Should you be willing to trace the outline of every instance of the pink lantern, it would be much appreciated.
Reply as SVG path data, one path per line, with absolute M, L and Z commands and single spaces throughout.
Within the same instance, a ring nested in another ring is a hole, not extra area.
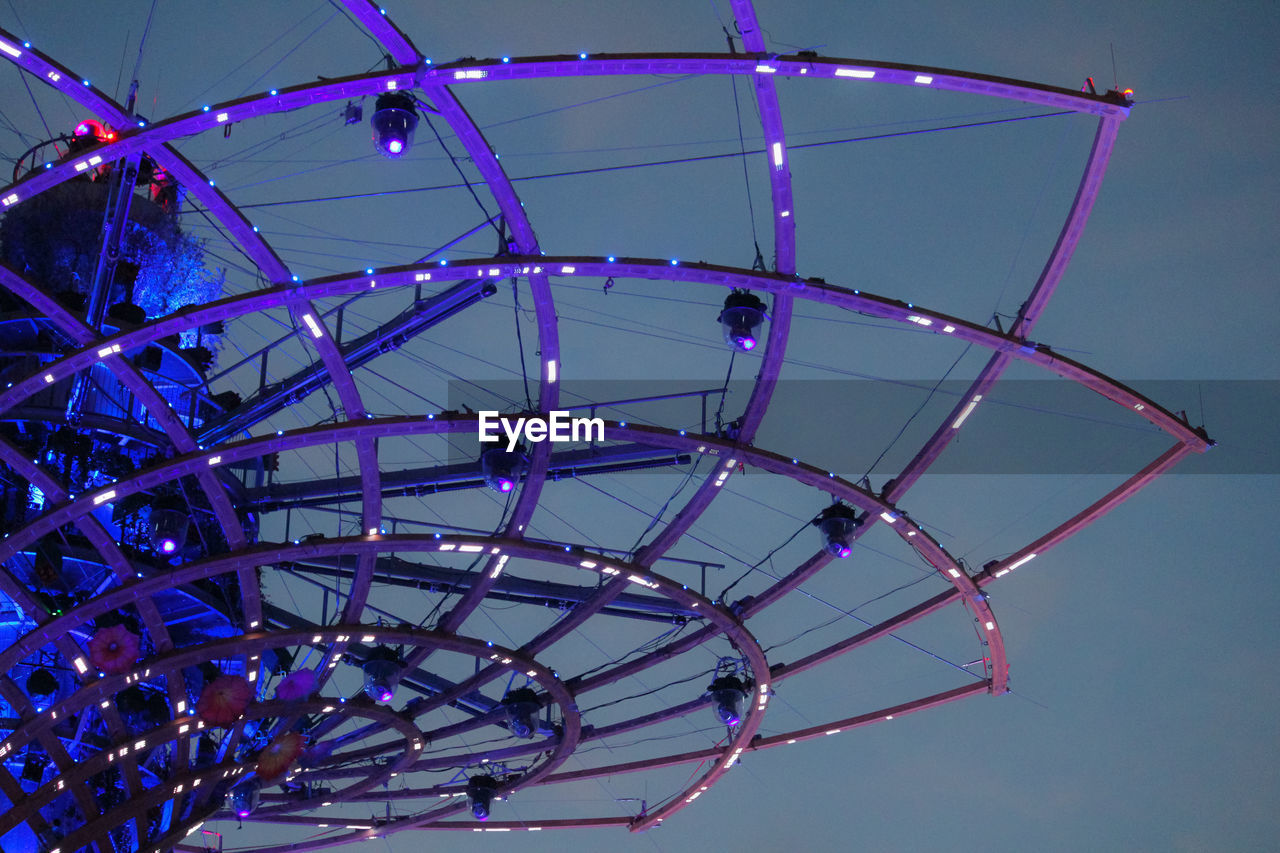
M 256 770 L 258 777 L 265 783 L 284 775 L 289 768 L 302 752 L 304 745 L 304 737 L 299 732 L 287 732 L 275 738 L 259 755 Z
M 230 726 L 243 714 L 254 695 L 253 688 L 244 677 L 236 675 L 221 675 L 206 686 L 197 702 L 196 711 L 198 716 L 208 724 L 218 726 Z
M 89 657 L 94 666 L 103 673 L 109 675 L 119 675 L 129 672 L 139 657 L 140 645 L 140 638 L 123 625 L 113 625 L 99 630 L 89 642 Z
M 302 669 L 289 674 L 276 686 L 275 698 L 286 701 L 297 701 L 305 699 L 315 691 L 317 684 L 317 677 L 314 671 L 310 669 Z

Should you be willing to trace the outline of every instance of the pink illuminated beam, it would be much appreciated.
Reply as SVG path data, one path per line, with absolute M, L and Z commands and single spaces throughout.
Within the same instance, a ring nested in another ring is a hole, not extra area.
M 1099 121 L 1087 163 L 1070 210 L 1054 247 L 1026 301 L 1022 305 L 1008 334 L 1011 339 L 1026 339 L 1061 280 L 1083 233 L 1109 162 L 1119 127 L 1119 118 L 1104 115 Z M 903 470 L 887 487 L 887 499 L 897 503 L 938 458 L 974 410 L 974 405 L 989 394 L 1012 360 L 1010 352 L 995 352 L 934 433 Z M 865 526 L 854 535 L 861 536 L 869 526 Z

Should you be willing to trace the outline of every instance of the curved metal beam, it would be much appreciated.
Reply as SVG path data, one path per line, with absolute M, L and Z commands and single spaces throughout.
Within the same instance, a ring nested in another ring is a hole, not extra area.
M 682 54 L 654 53 L 613 55 L 513 58 L 508 62 L 470 60 L 425 68 L 402 68 L 317 82 L 246 96 L 141 127 L 102 93 L 91 87 L 80 87 L 68 72 L 37 51 L 27 50 L 5 58 L 118 125 L 120 131 L 115 141 L 32 172 L 0 191 L 0 201 L 8 206 L 93 167 L 98 162 L 117 160 L 137 150 L 146 150 L 158 159 L 174 154 L 161 152 L 161 143 L 235 122 L 333 100 L 371 95 L 420 85 L 425 88 L 508 79 L 649 74 L 757 74 L 757 60 L 729 54 Z M 878 82 L 976 93 L 1060 109 L 1121 119 L 1128 115 L 1129 102 L 1112 97 L 1088 95 L 1059 87 L 930 67 L 828 57 L 778 58 L 768 60 L 774 76 L 848 78 L 858 72 L 872 76 L 856 78 L 858 83 Z M 189 173 L 175 176 L 193 187 L 202 182 Z M 0 29 L 0 38 L 13 37 Z M 237 232 L 237 238 L 251 239 Z M 929 83 L 915 82 L 928 77 Z
M 411 286 L 421 281 L 452 282 L 471 277 L 529 275 L 541 266 L 560 275 L 594 278 L 616 276 L 750 288 L 775 293 L 786 291 L 814 302 L 837 307 L 979 345 L 1041 367 L 1099 393 L 1202 453 L 1213 445 L 1206 434 L 1134 390 L 1042 344 L 1000 333 L 973 322 L 894 299 L 811 280 L 706 263 L 672 263 L 653 259 L 539 256 L 535 258 L 503 257 L 475 260 L 447 267 L 416 265 L 383 269 L 373 276 L 346 274 L 314 279 L 287 288 L 275 287 L 229 297 L 208 304 L 183 308 L 142 328 L 103 339 L 102 347 L 119 345 L 125 351 L 166 336 L 218 320 L 226 320 L 279 305 L 288 297 L 320 298 L 347 295 L 368 289 L 375 277 L 378 286 Z M 65 377 L 102 359 L 92 347 L 73 353 L 0 391 L 0 413 L 19 405 L 47 384 Z M 0 283 L 24 298 L 25 285 L 2 279 Z
M 1022 305 L 1008 335 L 1015 338 L 1026 338 L 1061 280 L 1081 237 L 1106 171 L 1119 127 L 1119 119 L 1105 115 L 1100 119 L 1088 159 L 1070 210 L 1055 245 L 1026 301 Z M 980 401 L 987 396 L 1012 359 L 1008 352 L 996 352 L 989 360 L 940 425 L 898 476 L 886 484 L 886 495 L 890 501 L 899 501 L 936 460 Z

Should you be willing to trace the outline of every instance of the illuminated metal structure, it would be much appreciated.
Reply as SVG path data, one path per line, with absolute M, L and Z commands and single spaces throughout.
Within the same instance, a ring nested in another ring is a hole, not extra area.
M 485 830 L 655 826 L 696 801 L 748 752 L 817 739 L 1008 686 L 1005 644 L 983 588 L 1056 546 L 1209 442 L 1205 434 L 1151 400 L 1030 338 L 1083 232 L 1129 99 L 923 66 L 768 52 L 750 0 L 732 1 L 744 53 L 573 54 L 431 63 L 375 4 L 349 0 L 343 5 L 391 55 L 393 68 L 265 91 L 152 122 L 117 104 L 79 75 L 7 32 L 0 32 L 2 58 L 104 121 L 100 135 L 0 190 L 4 210 L 16 210 L 91 173 L 121 177 L 106 204 L 132 196 L 141 164 L 163 172 L 161 207 L 183 196 L 213 217 L 263 279 L 262 287 L 130 321 L 108 316 L 111 274 L 83 306 L 66 307 L 15 265 L 0 269 L 10 315 L 0 402 L 0 455 L 8 486 L 0 590 L 13 640 L 0 652 L 0 690 L 10 722 L 0 741 L 0 837 L 9 853 L 24 846 L 46 853 L 200 850 L 185 838 L 212 817 L 239 814 L 248 828 L 306 828 L 305 839 L 261 841 L 259 851 L 303 851 L 411 830 L 471 830 L 497 800 L 532 788 L 689 765 L 703 768 L 662 803 L 635 813 L 486 821 Z M 1014 321 L 1004 330 L 798 273 L 791 164 L 774 81 L 782 78 L 976 93 L 1097 117 L 1092 149 L 1058 241 Z M 764 341 L 730 345 L 761 352 L 757 380 L 732 434 L 608 420 L 603 448 L 561 451 L 541 442 L 497 491 L 510 498 L 499 530 L 388 528 L 386 503 L 406 494 L 481 487 L 493 474 L 474 460 L 418 469 L 382 455 L 397 441 L 476 434 L 476 416 L 455 410 L 370 412 L 356 370 L 495 293 L 495 281 L 521 280 L 532 293 L 537 332 L 536 412 L 561 409 L 561 378 L 575 366 L 561 349 L 552 276 L 565 280 L 632 277 L 767 294 L 770 312 Z M 469 88 L 506 81 L 641 74 L 735 75 L 752 83 L 764 135 L 775 258 L 771 271 L 669 259 L 560 255 L 540 242 L 508 175 L 459 99 Z M 288 267 L 243 210 L 170 143 L 298 108 L 365 97 L 445 123 L 499 205 L 507 243 L 495 256 L 443 263 L 433 259 L 308 279 Z M 905 511 L 906 496 L 1015 361 L 1083 385 L 1166 432 L 1173 446 L 1125 482 L 1003 559 L 971 572 Z M 753 444 L 781 373 L 797 301 L 819 303 L 990 350 L 990 360 L 907 466 L 881 491 Z M 983 671 L 952 688 L 787 732 L 761 733 L 771 697 L 791 680 L 953 604 L 977 624 Z M 841 506 L 836 549 L 818 548 L 768 585 L 732 602 L 709 596 L 671 552 L 742 467 L 788 480 Z M 756 621 L 877 527 L 925 560 L 946 588 L 895 614 L 787 663 L 770 662 L 755 634 Z M 688 498 L 644 546 L 624 553 L 527 535 L 540 501 L 562 476 L 694 460 L 711 464 Z M 195 336 L 285 310 L 294 326 L 289 340 L 319 359 L 278 381 L 221 392 Z M 733 681 L 617 719 L 595 718 L 583 705 L 629 677 L 685 660 L 705 645 L 735 659 Z M 712 712 L 731 729 L 721 744 L 676 753 L 655 748 L 637 761 L 564 766 L 586 744 Z M 690 630 L 597 668 L 568 669 L 556 644 L 591 621 L 613 616 L 673 622 Z M 334 537 L 306 529 L 272 542 L 260 535 L 264 516 L 340 498 L 357 504 L 358 530 Z M 472 615 L 490 600 L 554 609 L 555 619 L 511 643 L 486 638 Z M 362 336 L 343 340 L 340 312 L 323 305 L 374 293 L 408 298 L 409 306 Z M 314 449 L 351 448 L 357 474 L 275 484 L 271 472 Z M 201 693 L 222 674 L 250 683 L 252 700 L 215 726 L 195 712 Z M 304 575 L 324 587 L 323 604 L 293 609 L 263 599 L 272 574 Z M 342 414 L 291 428 L 264 429 L 281 410 L 318 390 L 332 391 Z M 381 607 L 385 591 L 411 587 L 456 595 L 452 605 L 413 619 Z M 307 747 L 277 785 L 258 781 L 275 737 L 298 731 Z M 316 679 L 297 695 L 285 691 L 283 674 L 310 669 Z M 90 653 L 91 640 L 110 629 L 112 657 Z M 111 411 L 94 390 L 109 387 L 129 405 Z M 65 431 L 46 429 L 61 406 L 73 417 Z M 367 817 L 373 803 L 395 803 L 385 819 Z

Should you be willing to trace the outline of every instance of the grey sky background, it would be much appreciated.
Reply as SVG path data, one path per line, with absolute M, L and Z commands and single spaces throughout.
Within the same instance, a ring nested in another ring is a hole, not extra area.
M 1223 461 L 1192 459 L 1068 542 L 988 588 L 1011 661 L 1012 696 L 980 697 L 836 737 L 752 754 L 701 800 L 644 837 L 613 830 L 513 835 L 403 833 L 384 843 L 395 853 L 424 849 L 747 850 L 1269 850 L 1280 833 L 1277 798 L 1277 496 L 1274 380 L 1280 379 L 1276 158 L 1279 10 L 1275 3 L 760 2 L 757 11 L 773 49 L 941 66 L 1076 88 L 1091 74 L 1103 90 L 1115 82 L 1136 92 L 1091 221 L 1067 275 L 1033 336 L 1205 423 Z M 906 299 L 977 321 L 1017 311 L 1057 234 L 1088 152 L 1093 121 L 1071 116 L 794 151 L 799 273 Z M 641 78 L 456 87 L 513 176 L 738 150 L 730 81 Z M 380 60 L 370 41 L 324 3 L 159 2 L 140 77 L 142 112 L 154 119 L 274 86 L 368 70 Z M 739 159 L 518 183 L 546 252 L 674 257 L 750 266 L 754 253 Z M 726 2 L 404 2 L 387 13 L 433 59 L 589 51 L 723 50 Z M 728 365 L 714 320 L 722 292 L 624 280 L 606 297 L 597 282 L 566 280 L 564 379 L 651 382 L 710 388 Z M 242 204 L 450 182 L 455 175 L 424 125 L 408 160 L 388 165 L 370 152 L 367 126 L 345 129 L 323 110 L 178 145 Z M 1023 474 L 970 473 L 929 476 L 902 504 L 975 567 L 1026 542 L 1118 483 L 1114 466 L 1045 474 L 1031 451 Z M 464 192 L 450 191 L 254 211 L 304 276 L 413 260 L 484 219 Z M 791 144 L 1034 114 L 1013 103 L 938 92 L 778 81 Z M 832 312 L 801 305 L 785 377 L 843 383 L 851 379 L 936 380 L 961 353 L 936 337 L 852 323 Z M 52 4 L 7 0 L 0 23 L 109 91 L 123 61 L 122 99 L 150 3 Z M 872 709 L 877 696 L 915 696 L 964 682 L 879 644 L 780 691 L 779 731 Z M 851 428 L 813 392 L 766 420 L 780 452 L 848 459 L 845 475 L 870 464 L 914 408 L 913 398 L 886 407 L 882 425 Z M 457 321 L 443 339 L 501 365 L 516 365 L 510 295 Z M 754 504 L 719 504 L 706 521 L 747 554 L 763 555 L 795 525 Z M 0 151 L 9 159 L 45 133 L 17 73 L 0 68 Z M 597 814 L 623 794 L 661 798 L 686 777 L 684 769 L 660 780 L 532 791 L 529 800 L 564 797 Z M 1168 442 L 1110 411 L 1101 450 L 1155 456 Z M 976 657 L 965 614 L 946 610 L 923 636 L 957 662 Z M 857 574 L 877 558 L 860 552 L 825 574 L 819 592 L 846 607 L 863 600 Z M 611 510 L 585 488 L 552 494 L 550 506 L 591 526 L 613 524 Z M 808 518 L 823 496 L 771 490 L 748 474 L 737 494 Z M 219 158 L 317 115 L 321 130 L 223 165 Z M 492 524 L 493 508 L 475 495 L 432 505 L 454 523 Z M 762 251 L 771 253 L 764 160 L 747 157 Z M 904 435 L 898 454 L 915 449 L 951 404 L 936 399 Z M 442 355 L 460 375 L 483 384 L 512 376 L 459 355 Z M 738 81 L 746 148 L 758 145 L 758 124 L 747 81 Z M 319 228 L 369 241 L 362 249 L 284 236 Z M 54 134 L 80 114 L 36 92 Z M 647 474 L 635 487 L 659 503 L 679 478 Z M 829 449 L 786 443 L 814 424 L 828 424 Z M 261 830 L 222 822 L 228 849 L 247 845 Z M 1093 440 L 1056 419 L 1045 443 Z M 559 108 L 654 83 L 667 85 L 577 108 Z M 998 412 L 983 408 L 973 426 L 999 436 Z M 970 377 L 986 353 L 968 353 L 950 378 Z M 236 261 L 213 231 L 190 222 L 216 253 Z M 447 379 L 434 377 L 427 392 L 443 403 Z M 741 359 L 733 377 L 750 379 L 757 361 Z M 487 235 L 459 251 L 493 251 Z M 768 626 L 784 638 L 809 623 Z M 229 290 L 252 286 L 232 268 Z M 1010 379 L 1043 379 L 1031 370 L 1010 370 Z

